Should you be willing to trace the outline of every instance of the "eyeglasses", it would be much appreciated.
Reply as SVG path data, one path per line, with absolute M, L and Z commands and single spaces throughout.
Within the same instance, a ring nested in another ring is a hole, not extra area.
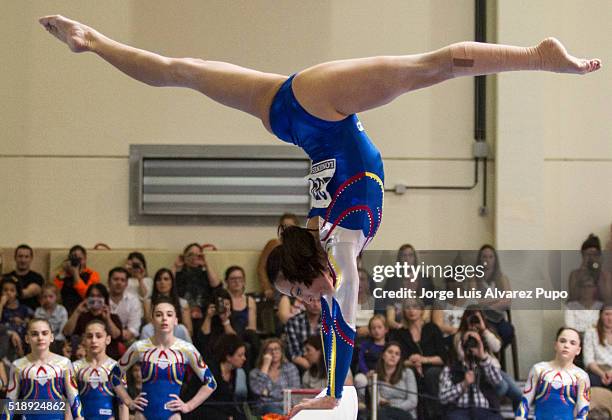
M 189 253 L 185 256 L 188 258 L 192 258 L 197 257 L 202 258 L 205 256 L 201 253 Z
M 281 352 L 281 347 L 268 347 L 267 351 L 272 352 Z

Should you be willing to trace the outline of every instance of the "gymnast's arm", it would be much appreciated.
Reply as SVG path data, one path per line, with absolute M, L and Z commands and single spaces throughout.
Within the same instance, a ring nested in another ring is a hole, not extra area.
M 126 389 L 125 378 L 126 373 L 134 364 L 140 360 L 140 352 L 138 348 L 138 342 L 136 342 L 130 346 L 130 347 L 112 369 L 110 378 L 113 389 L 125 406 L 136 410 L 143 411 L 149 401 L 141 394 L 134 399 L 130 397 Z
M 524 386 L 523 395 L 519 406 L 515 414 L 515 420 L 527 419 L 529 412 L 530 408 L 533 404 L 535 396 L 536 389 L 536 383 L 538 382 L 540 373 L 536 368 L 536 366 L 533 366 L 530 371 L 526 382 Z

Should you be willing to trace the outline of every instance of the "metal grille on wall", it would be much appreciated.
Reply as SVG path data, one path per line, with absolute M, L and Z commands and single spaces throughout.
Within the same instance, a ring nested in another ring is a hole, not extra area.
M 257 221 L 263 218 L 276 218 L 287 211 L 304 217 L 309 211 L 308 183 L 305 178 L 310 168 L 310 161 L 300 149 L 290 146 L 187 146 L 165 145 L 130 145 L 130 224 L 176 224 L 246 222 Z

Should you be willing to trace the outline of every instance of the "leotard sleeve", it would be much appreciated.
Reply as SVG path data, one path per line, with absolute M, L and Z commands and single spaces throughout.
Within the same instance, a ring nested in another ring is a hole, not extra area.
M 533 404 L 535 396 L 537 382 L 541 373 L 538 365 L 534 365 L 531 369 L 528 376 L 527 381 L 525 382 L 522 399 L 520 404 L 516 412 L 516 416 L 524 419 L 528 418 L 529 411 Z
M 197 377 L 205 384 L 210 388 L 214 390 L 217 386 L 215 379 L 210 370 L 204 361 L 201 355 L 197 349 L 190 343 L 185 342 L 186 349 L 185 354 L 186 359 L 189 365 Z
M 71 411 L 73 418 L 83 418 L 82 407 L 78 390 L 78 386 L 76 380 L 74 369 L 71 363 L 68 360 L 68 365 L 64 369 L 65 395 L 70 405 Z

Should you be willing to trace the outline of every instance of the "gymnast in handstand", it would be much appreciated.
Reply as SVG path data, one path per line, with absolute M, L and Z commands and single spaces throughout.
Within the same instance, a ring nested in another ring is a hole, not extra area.
M 311 400 L 295 407 L 291 415 L 304 408 L 334 408 L 342 395 L 342 387 L 349 368 L 353 348 L 358 287 L 357 256 L 373 238 L 381 222 L 383 202 L 383 163 L 379 152 L 366 134 L 356 114 L 388 103 L 400 95 L 457 77 L 484 75 L 507 71 L 536 70 L 580 74 L 590 73 L 602 67 L 599 59 L 581 59 L 570 55 L 558 40 L 549 37 L 531 48 L 470 42 L 460 42 L 423 54 L 371 57 L 322 63 L 288 76 L 261 72 L 227 63 L 191 58 L 170 58 L 122 44 L 81 23 L 59 16 L 45 16 L 39 21 L 48 31 L 75 52 L 93 52 L 130 77 L 152 86 L 170 86 L 191 88 L 222 104 L 248 113 L 260 119 L 267 130 L 283 140 L 301 147 L 313 161 L 309 177 L 312 208 L 306 228 L 289 227 L 282 232 L 280 275 L 275 282 L 276 288 L 283 293 L 304 300 L 322 299 L 322 331 L 328 375 L 327 397 Z

